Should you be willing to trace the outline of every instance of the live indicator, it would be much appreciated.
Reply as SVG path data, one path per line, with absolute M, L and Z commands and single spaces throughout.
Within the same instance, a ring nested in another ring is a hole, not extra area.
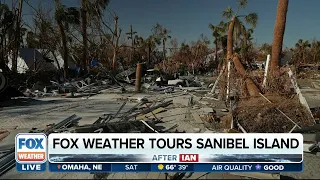
M 17 171 L 22 172 L 42 172 L 46 171 L 46 163 L 39 164 L 25 163 L 16 163 L 16 167 Z

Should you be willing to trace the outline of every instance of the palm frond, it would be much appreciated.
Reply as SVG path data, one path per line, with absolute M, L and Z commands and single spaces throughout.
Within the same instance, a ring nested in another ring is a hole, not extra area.
M 9 9 L 9 8 L 7 4 L 0 4 L 0 16 L 4 15 L 2 14 L 4 13 L 10 10 Z
M 224 17 L 230 19 L 233 17 L 234 13 L 231 7 L 230 6 L 226 8 L 222 13 L 222 17 Z
M 254 30 L 253 28 L 249 28 L 248 30 L 247 28 L 247 33 L 249 34 L 253 34 Z
M 253 28 L 255 28 L 258 22 L 258 17 L 257 13 L 251 13 L 247 15 L 246 14 L 245 19 L 246 23 L 250 24 Z
M 55 15 L 54 13 L 55 19 L 57 22 L 61 22 L 65 21 L 66 17 L 66 16 L 63 5 L 62 5 L 59 3 L 57 3 L 55 10 Z
M 208 26 L 209 29 L 214 30 L 215 28 L 215 26 L 214 25 L 210 23 Z
M 239 8 L 243 8 L 241 9 L 246 8 L 247 4 L 247 0 L 239 0 Z

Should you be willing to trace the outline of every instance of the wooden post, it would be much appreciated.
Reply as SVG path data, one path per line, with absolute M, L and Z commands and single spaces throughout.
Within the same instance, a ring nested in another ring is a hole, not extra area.
M 231 61 L 228 61 L 227 68 L 227 88 L 226 92 L 227 90 L 226 95 L 226 100 L 227 102 L 229 97 L 230 91 L 230 75 L 231 65 Z
M 263 82 L 263 88 L 266 88 L 267 76 L 268 72 L 269 64 L 271 57 L 270 53 L 267 57 L 266 63 L 265 66 L 265 70 Z
M 138 92 L 136 93 L 140 92 L 141 86 L 141 80 L 142 66 L 139 62 L 137 65 L 136 72 L 136 77 L 135 88 L 135 92 Z

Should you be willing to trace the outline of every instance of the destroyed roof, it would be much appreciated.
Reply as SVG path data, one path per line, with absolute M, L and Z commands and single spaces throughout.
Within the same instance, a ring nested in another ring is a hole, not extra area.
M 51 63 L 46 61 L 39 51 L 37 49 L 31 48 L 20 48 L 19 50 L 19 54 L 17 58 L 17 69 L 19 73 L 24 73 L 28 70 L 34 70 L 32 69 L 41 70 L 56 70 L 55 66 Z M 10 69 L 12 66 L 12 58 L 13 58 L 12 54 L 10 54 L 8 59 L 9 59 L 8 65 Z
M 63 58 L 60 53 L 56 51 L 54 52 L 49 51 L 45 49 L 38 49 L 38 50 L 44 57 L 49 59 L 53 61 L 54 62 L 52 62 L 54 66 L 58 69 L 60 65 L 60 68 L 63 68 L 64 64 L 64 62 Z M 76 64 L 70 59 L 73 59 L 73 57 L 69 56 L 68 65 L 68 66 L 70 69 L 74 69 L 76 68 Z M 59 65 L 58 67 L 57 60 L 59 64 Z M 56 57 L 56 61 L 55 59 Z
M 17 58 L 17 69 L 19 73 L 24 73 L 28 70 L 34 70 L 32 69 L 48 71 L 53 70 L 58 70 L 58 67 L 57 62 L 58 60 L 61 69 L 63 66 L 64 62 L 60 54 L 56 52 L 55 53 L 57 60 L 57 61 L 56 61 L 53 54 L 48 50 L 43 49 L 25 48 L 20 48 L 19 51 L 19 55 Z M 12 66 L 12 52 L 8 57 L 9 60 L 8 65 L 11 70 Z M 69 68 L 75 68 L 75 64 L 71 61 L 69 61 Z

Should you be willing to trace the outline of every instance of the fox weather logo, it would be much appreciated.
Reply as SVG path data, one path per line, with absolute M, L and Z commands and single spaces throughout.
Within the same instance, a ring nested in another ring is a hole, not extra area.
M 47 157 L 46 151 L 47 153 L 47 138 L 45 134 L 35 133 L 21 133 L 16 135 L 15 144 L 16 150 L 15 154 L 15 158 L 17 163 L 17 169 L 20 171 L 43 171 L 43 167 L 45 169 L 46 165 Z

